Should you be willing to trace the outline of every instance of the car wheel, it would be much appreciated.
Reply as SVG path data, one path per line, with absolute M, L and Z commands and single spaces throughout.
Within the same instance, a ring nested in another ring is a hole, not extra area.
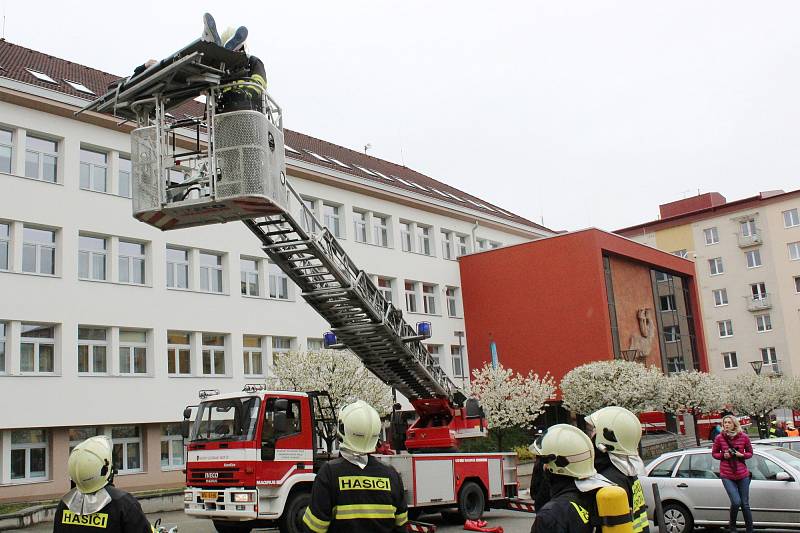
M 692 533 L 694 529 L 693 517 L 686 507 L 678 503 L 672 502 L 663 505 L 664 527 L 658 530 L 663 533 Z

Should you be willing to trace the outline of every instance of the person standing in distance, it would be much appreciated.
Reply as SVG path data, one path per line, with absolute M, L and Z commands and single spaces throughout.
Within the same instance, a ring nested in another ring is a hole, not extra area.
M 380 418 L 376 410 L 364 401 L 359 400 L 342 408 L 339 414 L 337 436 L 340 442 L 340 457 L 324 464 L 315 478 L 312 488 L 311 502 L 303 517 L 303 523 L 312 533 L 396 533 L 405 532 L 408 519 L 408 512 L 402 480 L 396 470 L 390 466 L 382 463 L 370 455 L 375 451 L 381 428 Z
M 749 438 L 742 430 L 738 419 L 732 415 L 725 415 L 722 420 L 723 432 L 715 438 L 712 448 L 712 455 L 715 459 L 720 460 L 720 475 L 724 487 L 730 499 L 729 531 L 733 533 L 737 531 L 736 525 L 739 508 L 741 507 L 747 533 L 753 533 L 753 521 L 749 503 L 750 473 L 745 461 L 753 456 L 752 446 Z
M 634 533 L 650 533 L 644 494 L 638 475 L 644 474 L 644 464 L 638 454 L 638 448 L 642 435 L 641 423 L 634 413 L 622 407 L 616 406 L 603 407 L 586 417 L 586 421 L 594 427 L 593 441 L 596 448 L 594 465 L 598 473 L 624 489 L 627 495 L 632 514 Z
M 68 462 L 68 473 L 75 486 L 60 501 L 55 514 L 54 523 L 54 533 L 95 532 L 101 530 L 108 533 L 150 533 L 152 529 L 147 520 L 138 501 L 128 493 L 110 485 L 113 479 L 112 446 L 110 438 L 105 436 L 96 436 L 85 440 L 76 446 L 70 455 Z
M 594 447 L 588 436 L 576 427 L 566 424 L 558 424 L 549 428 L 545 434 L 536 440 L 530 448 L 533 453 L 541 457 L 550 486 L 550 500 L 542 507 L 537 509 L 536 517 L 531 529 L 531 533 L 591 533 L 599 521 L 596 508 L 595 495 L 598 489 L 612 484 L 597 474 L 594 465 Z

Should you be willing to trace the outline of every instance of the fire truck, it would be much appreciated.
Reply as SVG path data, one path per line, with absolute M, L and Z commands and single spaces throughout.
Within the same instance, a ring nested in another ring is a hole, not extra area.
M 404 452 L 375 455 L 401 474 L 412 517 L 424 511 L 453 510 L 461 520 L 478 519 L 487 508 L 500 507 L 531 511 L 529 504 L 516 499 L 518 488 L 515 453 L 458 453 L 459 440 L 487 435 L 483 413 L 476 400 L 467 398 L 435 362 L 422 341 L 430 336 L 429 322 L 412 327 L 348 255 L 328 229 L 321 225 L 286 178 L 282 109 L 264 90 L 247 79 L 247 56 L 199 39 L 133 77 L 125 79 L 81 111 L 107 113 L 138 125 L 132 132 L 133 217 L 162 231 L 241 220 L 260 241 L 267 256 L 286 273 L 299 288 L 303 297 L 332 327 L 325 337 L 327 347 L 350 349 L 373 374 L 408 399 L 418 417 L 405 433 Z M 268 391 L 254 385 L 236 393 L 202 390 L 189 435 L 184 506 L 188 515 L 210 518 L 219 532 L 243 532 L 258 527 L 279 527 L 284 533 L 298 533 L 316 471 L 333 455 L 330 446 L 335 437 L 336 415 L 325 392 Z M 178 119 L 169 112 L 196 99 L 205 101 L 203 116 Z M 410 530 L 424 531 L 424 525 L 411 523 Z M 237 105 L 236 99 L 249 90 L 249 96 Z M 228 98 L 223 113 L 217 105 Z

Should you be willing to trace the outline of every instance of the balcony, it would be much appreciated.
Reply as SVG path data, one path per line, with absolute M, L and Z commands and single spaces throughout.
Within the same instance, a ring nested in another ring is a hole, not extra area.
M 740 233 L 742 232 L 737 233 L 738 240 L 738 244 L 740 248 L 746 248 L 761 245 L 763 241 L 762 233 L 760 229 L 756 229 L 756 230 L 747 235 Z
M 767 293 L 760 296 L 761 297 L 750 296 L 746 296 L 745 298 L 747 302 L 747 308 L 749 311 L 756 312 L 767 310 L 772 308 L 771 295 Z

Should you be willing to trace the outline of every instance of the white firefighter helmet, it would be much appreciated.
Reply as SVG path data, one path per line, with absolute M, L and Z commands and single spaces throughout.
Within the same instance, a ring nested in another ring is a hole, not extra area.
M 376 410 L 366 402 L 360 400 L 345 406 L 340 410 L 337 433 L 342 447 L 356 454 L 367 454 L 375 451 L 381 428 L 380 418 Z
M 533 454 L 539 455 L 546 464 L 548 470 L 552 473 L 572 477 L 578 479 L 586 479 L 596 475 L 594 464 L 594 448 L 590 439 L 584 432 L 573 426 L 566 424 L 558 424 L 549 428 L 545 434 L 537 439 L 530 447 Z
M 106 436 L 96 436 L 87 439 L 76 446 L 70 455 L 68 461 L 68 473 L 80 493 L 87 494 L 94 493 L 106 486 L 112 475 L 112 446 L 111 439 Z
M 608 406 L 600 409 L 589 415 L 586 420 L 595 427 L 595 442 L 598 449 L 614 455 L 633 456 L 638 456 L 638 448 L 642 434 L 641 423 L 636 415 L 625 408 L 617 406 Z

